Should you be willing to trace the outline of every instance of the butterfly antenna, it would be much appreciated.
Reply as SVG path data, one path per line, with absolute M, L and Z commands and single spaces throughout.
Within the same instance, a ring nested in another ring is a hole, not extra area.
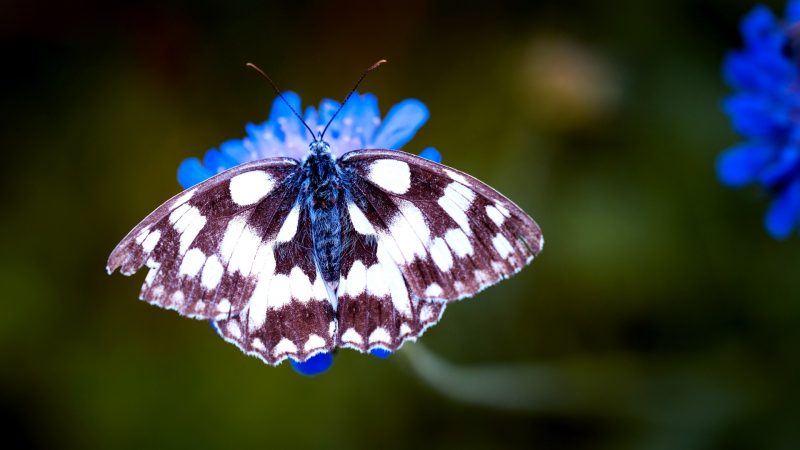
M 264 71 L 254 64 L 247 62 L 246 66 L 253 69 L 262 75 L 266 79 L 286 105 L 287 105 L 296 117 L 300 120 L 311 135 L 312 139 L 316 139 L 312 130 L 300 115 L 285 98 L 280 90 L 277 86 L 273 81 Z
M 353 88 L 344 99 L 340 106 L 333 115 L 329 121 L 326 125 L 319 137 L 320 141 L 324 137 L 325 133 L 330 125 L 360 84 L 364 79 L 367 75 L 367 74 L 381 65 L 387 61 L 383 59 L 378 61 L 371 66 L 365 70 Z

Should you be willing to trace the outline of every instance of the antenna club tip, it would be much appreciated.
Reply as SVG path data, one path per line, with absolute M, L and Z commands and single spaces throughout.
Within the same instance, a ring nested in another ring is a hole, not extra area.
M 367 68 L 367 72 L 371 71 L 375 69 L 381 65 L 387 62 L 387 60 L 383 59 L 382 59 L 374 63 L 368 70 Z

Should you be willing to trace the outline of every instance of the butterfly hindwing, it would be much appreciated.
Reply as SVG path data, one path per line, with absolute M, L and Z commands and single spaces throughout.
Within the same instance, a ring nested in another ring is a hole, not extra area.
M 428 327 L 438 321 L 445 307 L 443 303 L 422 301 L 409 294 L 407 284 L 399 267 L 377 240 L 378 236 L 359 234 L 350 223 L 349 232 L 350 248 L 343 253 L 341 277 L 338 288 L 338 346 L 352 348 L 365 352 L 375 348 L 381 348 L 392 351 L 397 350 L 405 340 L 416 338 Z
M 336 343 L 335 295 L 327 290 L 313 258 L 311 228 L 307 211 L 295 203 L 277 236 L 272 250 L 265 250 L 266 257 L 257 283 L 245 308 L 237 315 L 217 322 L 216 326 L 223 338 L 236 345 L 244 352 L 258 357 L 269 364 L 276 364 L 288 357 L 303 361 L 321 351 L 330 351 Z
M 380 247 L 395 261 L 405 280 L 412 297 L 424 300 L 447 302 L 470 296 L 491 285 L 516 273 L 538 254 L 543 244 L 541 231 L 533 219 L 507 198 L 479 180 L 462 172 L 401 151 L 383 150 L 358 150 L 343 155 L 339 162 L 344 172 L 350 176 L 352 202 L 349 206 L 355 230 L 367 235 L 374 234 Z
M 177 311 L 183 315 L 200 319 L 222 319 L 237 314 L 245 307 L 261 276 L 257 266 L 266 256 L 270 241 L 277 236 L 297 197 L 298 187 L 288 179 L 298 173 L 298 161 L 286 158 L 276 158 L 241 165 L 213 177 L 173 197 L 150 214 L 121 241 L 110 255 L 107 266 L 109 274 L 119 267 L 123 274 L 130 275 L 145 265 L 150 268 L 139 297 L 152 304 Z

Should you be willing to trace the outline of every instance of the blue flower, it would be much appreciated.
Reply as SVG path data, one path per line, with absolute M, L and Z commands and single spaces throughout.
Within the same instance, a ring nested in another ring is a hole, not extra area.
M 247 137 L 226 141 L 216 149 L 207 150 L 202 160 L 195 158 L 187 158 L 179 165 L 177 177 L 181 186 L 186 189 L 218 173 L 243 163 L 273 157 L 290 157 L 301 160 L 307 152 L 312 138 L 301 122 L 280 98 L 275 98 L 268 120 L 261 124 L 247 124 L 246 129 Z M 354 93 L 331 124 L 324 138 L 330 145 L 332 152 L 336 157 L 355 149 L 399 149 L 413 138 L 417 130 L 427 121 L 429 114 L 426 106 L 418 100 L 407 99 L 393 106 L 382 121 L 375 95 Z M 318 108 L 310 106 L 304 111 L 303 120 L 316 132 L 321 132 L 341 103 L 333 100 L 323 99 Z M 329 353 L 320 353 L 303 362 L 289 359 L 293 369 L 303 375 L 316 375 L 327 371 L 333 363 L 333 355 Z M 295 111 L 301 111 L 301 101 L 299 96 L 292 92 L 284 92 L 284 97 Z M 419 155 L 435 162 L 441 162 L 441 156 L 435 148 L 429 146 Z M 370 354 L 382 359 L 388 358 L 392 352 L 384 349 L 374 349 Z
M 800 0 L 792 0 L 787 4 L 785 20 L 781 21 L 765 6 L 756 6 L 740 23 L 745 48 L 728 53 L 723 64 L 723 71 L 726 82 L 736 91 L 723 102 L 723 108 L 730 118 L 734 129 L 745 138 L 745 142 L 736 145 L 724 152 L 717 161 L 717 173 L 722 182 L 732 187 L 739 187 L 754 183 L 761 185 L 774 196 L 765 218 L 765 227 L 773 237 L 783 239 L 800 227 Z

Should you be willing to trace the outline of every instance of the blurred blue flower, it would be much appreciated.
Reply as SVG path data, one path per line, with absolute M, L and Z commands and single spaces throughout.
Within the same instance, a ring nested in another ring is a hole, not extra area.
M 765 227 L 773 237 L 783 239 L 800 227 L 800 0 L 792 0 L 787 4 L 785 20 L 778 20 L 766 6 L 758 6 L 745 16 L 741 24 L 744 48 L 727 54 L 723 66 L 724 79 L 736 91 L 723 102 L 723 108 L 731 120 L 734 128 L 746 141 L 725 151 L 717 160 L 717 173 L 722 182 L 732 187 L 738 187 L 753 183 L 759 184 L 768 190 L 774 197 L 765 217 Z
M 301 160 L 307 152 L 312 138 L 300 121 L 279 97 L 273 101 L 269 119 L 260 125 L 250 124 L 246 125 L 247 137 L 226 141 L 217 149 L 208 149 L 202 160 L 195 158 L 187 158 L 179 165 L 177 177 L 180 185 L 186 189 L 214 175 L 243 163 L 273 157 L 290 157 Z M 382 121 L 376 97 L 371 94 L 360 94 L 356 92 L 350 98 L 328 129 L 324 138 L 330 145 L 332 153 L 337 157 L 349 151 L 359 149 L 399 149 L 410 140 L 429 117 L 427 107 L 419 100 L 407 99 L 393 106 Z M 302 117 L 313 131 L 320 133 L 341 104 L 331 99 L 323 99 L 318 108 L 309 105 Z M 333 355 L 329 353 L 320 353 L 301 363 L 290 358 L 291 367 L 300 374 L 311 376 L 326 372 L 333 364 Z M 295 111 L 301 111 L 301 101 L 298 94 L 288 91 L 282 94 Z M 419 155 L 435 162 L 441 162 L 441 155 L 434 147 L 427 147 Z M 384 349 L 374 349 L 369 353 L 381 359 L 389 358 L 391 352 Z M 213 320 L 211 325 L 219 333 Z

